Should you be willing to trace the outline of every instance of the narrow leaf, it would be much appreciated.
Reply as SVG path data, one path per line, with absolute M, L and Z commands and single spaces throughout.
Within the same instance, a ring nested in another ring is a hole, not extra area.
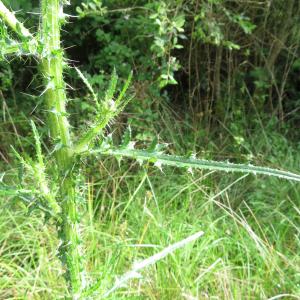
M 40 166 L 44 168 L 43 155 L 42 156 L 41 143 L 40 138 L 36 127 L 34 122 L 31 119 L 31 125 L 34 136 L 35 141 L 35 145 L 37 157 L 38 161 L 40 165 Z
M 116 90 L 118 80 L 118 76 L 116 72 L 116 70 L 114 67 L 113 73 L 112 73 L 110 81 L 109 86 L 105 94 L 105 102 L 112 100 Z
M 300 182 L 300 175 L 295 173 L 280 170 L 266 167 L 256 166 L 248 164 L 237 164 L 233 163 L 216 161 L 192 158 L 187 158 L 179 156 L 164 154 L 157 152 L 151 152 L 143 150 L 127 149 L 118 149 L 110 148 L 112 149 L 101 150 L 103 149 L 95 150 L 91 153 L 99 153 L 105 155 L 119 156 L 133 158 L 139 161 L 148 161 L 156 163 L 157 162 L 163 165 L 187 168 L 204 169 L 231 172 L 250 173 L 255 175 L 259 174 L 271 176 L 285 179 Z
M 77 72 L 79 76 L 86 86 L 91 93 L 93 97 L 93 99 L 95 102 L 98 108 L 99 108 L 98 98 L 91 85 L 87 79 L 80 70 L 76 67 L 75 68 L 75 69 Z

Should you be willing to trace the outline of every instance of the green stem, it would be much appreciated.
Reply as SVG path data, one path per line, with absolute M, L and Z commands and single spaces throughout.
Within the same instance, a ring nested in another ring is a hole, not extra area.
M 0 0 L 0 18 L 23 40 L 20 43 L 11 39 L 11 44 L 3 43 L 0 44 L 0 55 L 3 56 L 14 54 L 19 55 L 37 55 L 37 41 L 26 27 L 19 21 L 18 21 L 13 12 L 6 8 L 2 1 Z
M 62 20 L 62 5 L 60 0 L 42 0 L 41 3 L 41 42 L 44 48 L 41 64 L 41 72 L 44 78 L 46 89 L 44 95 L 49 114 L 48 122 L 52 139 L 56 145 L 56 149 L 55 153 L 57 166 L 61 180 L 60 193 L 60 198 L 62 209 L 62 223 L 59 224 L 60 230 L 59 234 L 61 239 L 61 243 L 60 250 L 61 258 L 66 265 L 67 272 L 66 277 L 70 287 L 70 292 L 73 299 L 79 299 L 82 291 L 85 287 L 84 282 L 82 255 L 80 246 L 81 242 L 79 230 L 79 220 L 76 202 L 75 183 L 73 169 L 75 162 L 72 147 L 73 147 L 70 135 L 70 126 L 67 118 L 66 107 L 67 99 L 66 94 L 65 83 L 63 77 L 63 52 L 61 48 L 60 32 Z
M 33 37 L 29 31 L 22 23 L 17 20 L 14 14 L 14 13 L 7 9 L 1 0 L 0 1 L 0 16 L 11 28 L 13 30 L 21 37 L 24 38 L 33 38 Z

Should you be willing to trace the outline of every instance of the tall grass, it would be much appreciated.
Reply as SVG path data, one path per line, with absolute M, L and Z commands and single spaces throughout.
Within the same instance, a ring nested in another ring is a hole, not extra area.
M 89 273 L 95 280 L 101 279 L 100 294 L 107 292 L 119 276 L 131 269 L 131 265 L 160 251 L 166 246 L 179 240 L 198 230 L 205 230 L 205 236 L 192 246 L 188 246 L 141 273 L 143 278 L 131 280 L 125 288 L 119 290 L 107 299 L 209 299 L 213 298 L 226 299 L 266 299 L 285 294 L 284 299 L 297 299 L 300 290 L 298 279 L 300 258 L 299 253 L 299 223 L 300 217 L 297 202 L 299 198 L 299 189 L 287 182 L 278 184 L 280 180 L 268 178 L 264 183 L 273 188 L 267 190 L 259 179 L 241 176 L 228 177 L 216 184 L 215 175 L 198 171 L 193 176 L 183 172 L 176 172 L 165 170 L 166 174 L 162 176 L 159 171 L 135 172 L 135 166 L 124 176 L 124 171 L 128 164 L 116 170 L 112 161 L 106 161 L 102 176 L 94 175 L 87 184 L 86 189 L 89 209 L 82 220 L 86 260 Z M 7 214 L 7 201 L 1 205 L 1 283 L 0 294 L 7 299 L 62 299 L 67 292 L 60 279 L 61 270 L 59 262 L 55 255 L 57 250 L 57 240 L 54 226 L 44 226 L 38 212 L 27 218 L 24 214 L 26 209 L 17 204 L 10 208 L 11 213 Z

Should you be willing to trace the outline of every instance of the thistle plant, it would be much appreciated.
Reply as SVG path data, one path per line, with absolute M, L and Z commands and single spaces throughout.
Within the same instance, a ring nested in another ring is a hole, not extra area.
M 300 182 L 300 175 L 290 172 L 263 167 L 225 162 L 210 161 L 196 158 L 195 156 L 187 157 L 170 155 L 165 153 L 162 146 L 155 140 L 145 149 L 138 148 L 131 136 L 131 131 L 127 130 L 120 145 L 113 145 L 111 134 L 107 134 L 106 129 L 121 112 L 133 97 L 127 94 L 132 78 L 130 74 L 122 89 L 117 91 L 118 76 L 114 70 L 107 90 L 103 99 L 99 99 L 93 88 L 80 70 L 76 69 L 79 76 L 92 95 L 95 106 L 95 115 L 94 122 L 79 138 L 75 139 L 69 122 L 67 108 L 68 101 L 63 73 L 66 64 L 60 38 L 61 28 L 67 17 L 63 12 L 63 7 L 69 3 L 65 0 L 40 0 L 40 22 L 39 31 L 35 34 L 31 33 L 0 0 L 0 11 L 1 55 L 3 59 L 10 55 L 22 56 L 27 55 L 35 57 L 39 65 L 39 71 L 43 79 L 44 90 L 42 96 L 48 113 L 47 120 L 47 127 L 50 133 L 49 138 L 53 148 L 50 158 L 43 154 L 39 133 L 33 121 L 31 125 L 35 142 L 36 158 L 25 157 L 13 150 L 27 178 L 31 178 L 31 185 L 26 185 L 26 180 L 21 180 L 18 186 L 9 186 L 0 181 L 0 195 L 17 197 L 25 202 L 29 208 L 37 208 L 43 211 L 55 223 L 60 243 L 58 247 L 58 256 L 62 262 L 71 299 L 91 299 L 98 289 L 101 283 L 90 283 L 84 267 L 84 256 L 82 248 L 79 207 L 80 197 L 77 191 L 78 166 L 81 158 L 91 155 L 101 156 L 111 155 L 119 160 L 126 157 L 136 160 L 141 163 L 152 163 L 157 167 L 162 168 L 167 165 L 193 170 L 193 168 L 267 175 Z M 162 258 L 168 253 L 201 236 L 201 232 L 166 250 L 140 264 L 122 278 L 122 282 L 134 277 L 136 272 Z M 49 160 L 53 155 L 57 171 L 56 178 L 56 183 L 49 182 L 48 173 Z M 108 295 L 121 286 L 117 285 L 102 296 Z

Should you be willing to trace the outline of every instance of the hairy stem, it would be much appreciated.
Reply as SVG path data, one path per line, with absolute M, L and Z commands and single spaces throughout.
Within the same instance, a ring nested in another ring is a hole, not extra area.
M 73 147 L 70 135 L 70 126 L 67 118 L 66 107 L 67 99 L 66 94 L 65 83 L 63 77 L 63 52 L 61 48 L 60 34 L 62 11 L 62 3 L 58 0 L 42 0 L 41 5 L 41 42 L 44 48 L 41 64 L 41 72 L 44 78 L 46 89 L 44 94 L 46 103 L 49 113 L 48 122 L 52 139 L 55 144 L 55 152 L 58 171 L 61 179 L 60 194 L 60 204 L 62 208 L 62 221 L 59 225 L 59 235 L 61 239 L 60 253 L 62 261 L 66 266 L 66 277 L 70 287 L 70 291 L 72 295 L 72 299 L 79 299 L 82 291 L 85 288 L 84 283 L 82 256 L 80 249 L 81 240 L 79 230 L 79 220 L 76 202 L 75 183 L 73 169 L 75 163 L 72 148 Z

